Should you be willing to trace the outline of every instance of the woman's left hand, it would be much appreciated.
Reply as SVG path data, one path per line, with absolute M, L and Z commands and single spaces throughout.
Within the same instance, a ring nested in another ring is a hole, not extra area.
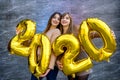
M 44 74 L 40 75 L 40 77 L 44 77 L 49 73 L 51 69 L 49 67 L 46 72 Z

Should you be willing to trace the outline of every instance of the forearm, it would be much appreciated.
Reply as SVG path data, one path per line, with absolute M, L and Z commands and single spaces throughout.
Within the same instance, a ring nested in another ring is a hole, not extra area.
M 56 58 L 56 57 L 52 52 L 51 56 L 50 61 L 48 68 L 53 69 L 54 69 Z
M 98 32 L 94 31 L 90 33 L 90 38 L 93 38 L 91 39 L 96 38 L 100 38 L 100 36 Z

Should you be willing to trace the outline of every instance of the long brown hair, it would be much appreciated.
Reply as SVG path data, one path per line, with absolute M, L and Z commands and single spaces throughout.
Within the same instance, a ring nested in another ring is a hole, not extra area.
M 69 16 L 70 20 L 69 28 L 68 29 L 66 33 L 70 33 L 69 34 L 73 32 L 73 23 L 71 15 L 67 12 L 65 13 L 63 13 L 61 17 L 62 18 L 67 15 Z M 63 27 L 62 24 L 61 26 Z M 62 32 L 63 34 L 63 29 Z
M 51 23 L 52 18 L 57 14 L 60 16 L 60 21 L 61 19 L 61 13 L 57 12 L 54 12 L 49 19 L 48 22 L 47 26 L 43 33 L 46 33 L 50 28 L 52 24 Z M 59 24 L 56 28 L 60 29 L 61 32 L 62 30 L 62 26 L 60 26 L 60 22 Z

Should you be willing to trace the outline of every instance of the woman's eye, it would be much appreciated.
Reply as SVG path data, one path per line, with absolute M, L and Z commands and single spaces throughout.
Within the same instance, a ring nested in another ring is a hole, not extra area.
M 54 20 L 56 17 L 53 17 Z
M 60 21 L 60 18 L 58 18 L 56 19 Z
M 66 19 L 69 19 L 69 17 L 66 17 Z

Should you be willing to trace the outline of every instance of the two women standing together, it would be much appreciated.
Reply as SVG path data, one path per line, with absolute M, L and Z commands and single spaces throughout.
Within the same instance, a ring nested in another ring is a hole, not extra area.
M 78 34 L 78 29 L 75 25 L 73 28 L 73 24 L 71 15 L 69 13 L 65 13 L 61 15 L 59 12 L 56 12 L 52 14 L 49 20 L 46 28 L 44 32 L 49 39 L 51 43 L 52 44 L 56 38 L 62 34 L 68 34 L 72 33 L 77 36 Z M 55 56 L 53 50 L 51 54 L 49 66 L 45 73 L 42 75 L 41 75 L 39 79 L 41 80 L 44 76 L 45 78 L 46 76 L 47 80 L 56 80 L 57 76 L 59 70 L 62 70 L 63 65 L 62 64 L 60 61 L 60 57 L 59 56 L 57 57 Z M 73 78 L 70 76 L 68 76 L 68 80 L 87 80 L 89 75 L 90 71 L 85 71 L 82 73 L 76 73 L 76 76 L 77 77 Z M 38 80 L 32 73 L 31 80 Z M 78 57 L 79 58 L 87 57 L 87 55 L 83 53 L 83 54 Z M 38 53 L 38 58 L 39 60 L 39 56 L 40 52 L 39 54 L 40 51 Z M 40 49 L 39 47 L 38 50 L 40 50 Z

